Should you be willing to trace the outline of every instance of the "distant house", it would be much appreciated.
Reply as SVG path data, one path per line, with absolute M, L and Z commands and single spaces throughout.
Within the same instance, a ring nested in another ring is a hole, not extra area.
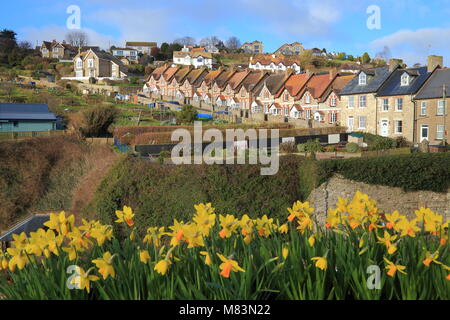
M 55 130 L 56 128 L 57 117 L 49 111 L 47 104 L 28 104 L 6 103 L 0 103 L 0 132 L 9 132 L 32 131 L 44 131 Z
M 64 41 L 60 42 L 54 40 L 50 42 L 46 41 L 43 41 L 42 45 L 36 48 L 40 51 L 42 58 L 49 58 L 63 60 L 69 60 L 77 53 L 77 48 L 73 47 L 69 44 Z
M 262 42 L 256 40 L 252 42 L 247 42 L 242 45 L 241 48 L 245 53 L 258 54 L 262 54 L 264 49 L 264 46 Z
M 191 65 L 196 68 L 205 66 L 212 69 L 213 61 L 212 54 L 208 52 L 180 51 L 173 51 L 173 61 L 175 64 L 186 65 Z
M 273 53 L 276 55 L 299 55 L 305 50 L 303 46 L 300 42 L 295 42 L 290 44 L 288 43 L 284 44 Z
M 128 76 L 126 72 L 124 64 L 110 53 L 90 50 L 89 51 L 80 53 L 73 59 L 75 74 L 75 80 L 86 80 L 92 77 L 99 79 L 122 79 Z M 65 79 L 72 79 L 66 77 Z
M 248 68 L 256 70 L 267 70 L 273 72 L 281 71 L 285 71 L 290 68 L 294 70 L 296 74 L 301 72 L 301 68 L 299 63 L 293 60 L 288 59 L 280 57 L 275 57 L 275 55 L 269 56 L 261 56 L 256 58 L 250 57 Z
M 312 48 L 314 49 L 310 49 L 311 54 L 314 56 L 326 56 L 326 53 L 321 50 L 322 49 L 316 48 Z
M 138 61 L 138 52 L 136 49 L 130 48 L 114 48 L 112 51 L 113 56 L 121 60 L 123 59 L 127 59 L 130 62 L 134 63 Z
M 126 42 L 126 43 L 125 47 L 137 50 L 138 52 L 144 54 L 151 55 L 151 52 L 152 48 L 157 47 L 157 43 L 155 42 Z

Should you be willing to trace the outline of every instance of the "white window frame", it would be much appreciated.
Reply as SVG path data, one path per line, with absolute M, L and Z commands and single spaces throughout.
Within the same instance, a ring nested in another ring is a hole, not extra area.
M 310 104 L 311 102 L 310 96 L 308 92 L 305 96 L 305 102 L 306 104 Z
M 398 112 L 402 112 L 403 110 L 403 98 L 396 98 L 395 110 Z M 398 107 L 400 106 L 401 108 Z
M 365 116 L 358 116 L 358 128 L 361 129 L 367 129 L 367 117 Z M 361 121 L 361 119 L 364 119 L 364 121 Z M 363 122 L 364 126 L 361 125 Z
M 94 59 L 88 59 L 88 67 L 90 68 L 94 68 Z
M 354 109 L 355 104 L 355 100 L 354 98 L 356 97 L 352 96 L 349 96 L 348 99 L 348 109 Z
M 410 81 L 409 80 L 409 75 L 407 73 L 403 73 L 401 77 L 401 86 L 408 86 Z
M 363 95 L 361 96 L 359 96 L 359 101 L 358 105 L 359 103 L 359 108 L 366 108 L 367 106 L 367 96 Z
M 441 100 L 443 99 L 439 100 L 438 100 L 436 112 L 436 116 L 437 115 L 439 116 L 444 115 L 445 104 L 445 100 Z
M 335 123 L 337 120 L 337 113 L 335 112 L 331 112 L 330 115 L 330 121 L 331 123 Z
M 420 141 L 424 140 L 425 139 L 429 140 L 429 125 L 425 124 L 422 124 L 420 127 Z M 426 128 L 427 132 L 427 136 L 425 138 L 423 135 L 423 129 Z
M 331 100 L 330 103 L 331 106 L 334 107 L 337 105 L 337 98 L 334 96 L 332 96 L 330 100 Z
M 427 114 L 427 103 L 426 101 L 422 101 L 421 103 L 420 110 L 420 115 L 422 116 L 426 116 Z
M 437 124 L 436 127 L 436 140 L 443 140 L 444 138 L 444 125 L 442 124 Z
M 353 131 L 354 129 L 354 116 L 348 116 L 347 121 L 348 132 L 349 131 Z M 351 125 L 350 127 L 350 123 L 351 121 Z
M 382 112 L 388 112 L 389 110 L 389 100 L 390 99 L 386 98 L 382 100 L 383 104 L 382 102 Z
M 363 72 L 361 72 L 358 78 L 358 81 L 359 85 L 366 85 L 367 83 L 367 75 Z

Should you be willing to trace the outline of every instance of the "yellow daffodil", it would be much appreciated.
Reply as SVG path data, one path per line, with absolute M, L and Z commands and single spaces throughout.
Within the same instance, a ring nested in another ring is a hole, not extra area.
M 175 219 L 174 220 L 174 225 L 169 227 L 172 231 L 169 235 L 172 236 L 170 244 L 171 246 L 175 246 L 179 244 L 184 238 L 184 229 L 185 225 L 183 221 L 179 222 Z
M 309 202 L 302 202 L 298 201 L 293 204 L 292 208 L 288 208 L 288 212 L 291 214 L 288 217 L 288 221 L 292 222 L 295 218 L 302 218 L 305 214 L 307 215 L 311 215 L 314 211 L 314 209 L 309 206 Z
M 7 251 L 11 258 L 9 261 L 8 265 L 11 272 L 14 272 L 17 266 L 19 270 L 22 270 L 28 262 L 29 260 L 27 255 L 25 251 L 25 249 L 15 248 L 8 248 Z
M 308 242 L 311 247 L 313 247 L 315 242 L 315 235 L 311 235 L 308 239 Z
M 113 231 L 112 227 L 108 225 L 104 225 L 96 224 L 95 228 L 91 229 L 89 233 L 90 236 L 96 240 L 99 246 L 102 246 L 106 240 L 111 240 L 113 236 Z
M 59 233 L 65 235 L 71 231 L 74 225 L 75 219 L 74 215 L 70 215 L 69 217 L 66 217 L 64 211 L 61 211 L 58 216 L 57 214 L 51 213 L 49 219 L 50 220 L 43 224 L 48 227 L 50 229 L 55 230 Z
M 337 210 L 338 212 L 342 213 L 347 212 L 348 200 L 347 198 L 343 198 L 339 196 L 338 195 L 338 200 L 336 204 Z
M 161 228 L 153 227 L 149 227 L 145 236 L 143 240 L 143 242 L 149 244 L 149 245 L 154 244 L 158 248 L 161 244 L 161 240 L 162 236 L 167 234 L 165 231 L 165 227 L 159 227 Z
M 139 254 L 140 260 L 142 262 L 146 264 L 147 264 L 150 259 L 150 256 L 148 251 L 146 250 L 141 250 Z
M 165 259 L 161 260 L 155 265 L 154 270 L 158 272 L 159 274 L 164 275 L 166 274 L 169 267 L 170 261 L 169 261 Z
M 71 280 L 71 284 L 76 284 L 78 289 L 82 290 L 85 289 L 89 293 L 90 291 L 91 281 L 95 281 L 99 280 L 99 277 L 94 275 L 90 275 L 90 273 L 93 269 L 94 268 L 89 269 L 86 273 L 80 266 L 79 269 L 79 275 L 78 275 Z
M 214 212 L 214 208 L 211 207 L 211 203 L 206 203 L 208 204 L 203 204 L 195 205 L 196 213 L 193 218 L 193 221 L 197 224 L 198 228 L 198 229 L 202 234 L 204 236 L 209 236 L 210 230 L 215 224 L 216 220 L 216 215 L 212 213 Z
M 232 259 L 224 257 L 222 254 L 217 253 L 217 255 L 223 263 L 219 266 L 220 270 L 221 270 L 220 275 L 225 278 L 229 278 L 231 271 L 236 272 L 245 272 L 245 270 L 241 268 L 238 264 L 238 262 Z
M 437 264 L 442 264 L 441 262 L 437 261 L 438 256 L 439 258 L 439 253 L 440 252 L 436 251 L 432 254 L 431 253 L 427 251 L 426 253 L 426 257 L 423 261 L 423 264 L 428 267 L 429 267 L 432 262 L 436 263 Z
M 232 234 L 236 232 L 236 230 L 239 226 L 239 224 L 235 217 L 233 215 L 227 214 L 226 216 L 220 215 L 219 218 L 220 224 L 222 228 L 223 229 L 219 232 L 219 236 L 222 238 L 227 238 L 231 237 Z
M 327 261 L 326 257 L 315 257 L 311 258 L 312 261 L 316 261 L 315 266 L 320 269 L 322 270 L 326 270 L 327 268 Z
M 189 224 L 184 227 L 184 234 L 185 240 L 188 244 L 187 248 L 191 248 L 200 246 L 204 246 L 204 243 L 203 232 L 200 231 L 197 224 Z
M 131 208 L 127 206 L 123 206 L 123 211 L 117 210 L 115 212 L 118 219 L 114 222 L 119 223 L 125 223 L 130 227 L 134 225 L 133 217 L 136 215 L 133 213 Z
M 387 264 L 386 269 L 388 270 L 387 273 L 390 277 L 394 277 L 397 270 L 398 271 L 401 273 L 406 274 L 406 272 L 402 271 L 406 269 L 406 267 L 407 266 L 397 265 L 390 261 L 386 258 L 384 258 L 384 259 Z
M 269 237 L 274 227 L 272 218 L 268 219 L 267 215 L 265 215 L 261 218 L 256 219 L 256 230 L 258 231 L 258 235 L 262 237 Z
M 209 266 L 212 265 L 212 260 L 208 252 L 206 251 L 200 251 L 200 254 L 204 256 L 205 256 L 205 264 Z
M 116 273 L 114 268 L 112 265 L 112 261 L 115 255 L 110 255 L 112 254 L 108 251 L 103 254 L 103 258 L 100 259 L 96 259 L 92 261 L 96 266 L 99 270 L 98 271 L 103 277 L 104 280 L 108 278 L 108 276 L 110 276 L 114 278 Z
M 241 232 L 243 236 L 247 236 L 253 233 L 254 221 L 246 214 L 245 213 L 239 221 L 238 224 L 241 229 Z
M 286 223 L 282 225 L 278 228 L 279 232 L 286 234 L 288 231 L 288 224 Z
M 403 217 L 397 222 L 396 227 L 401 234 L 401 237 L 407 236 L 407 235 L 411 237 L 415 237 L 416 232 L 420 231 L 420 229 L 416 224 L 418 220 L 419 219 L 413 219 L 409 221 L 406 217 Z
M 396 210 L 391 214 L 385 214 L 386 222 L 387 220 L 386 227 L 389 229 L 394 229 L 398 221 L 403 218 L 397 210 Z
M 283 248 L 282 251 L 282 255 L 284 259 L 285 260 L 286 260 L 289 254 L 289 249 L 287 248 Z

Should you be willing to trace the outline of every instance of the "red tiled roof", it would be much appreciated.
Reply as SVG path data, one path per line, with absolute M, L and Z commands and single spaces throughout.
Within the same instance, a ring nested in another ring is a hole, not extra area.
M 306 86 L 308 90 L 315 99 L 319 99 L 334 79 L 334 76 L 330 77 L 330 76 L 329 72 L 325 74 L 313 75 L 311 79 L 308 82 Z
M 291 75 L 285 83 L 285 85 L 281 88 L 277 94 L 278 97 L 282 93 L 285 87 L 288 91 L 291 96 L 296 96 L 305 85 L 307 82 L 309 86 L 309 81 L 311 76 L 307 73 L 302 73 L 298 74 L 295 74 Z

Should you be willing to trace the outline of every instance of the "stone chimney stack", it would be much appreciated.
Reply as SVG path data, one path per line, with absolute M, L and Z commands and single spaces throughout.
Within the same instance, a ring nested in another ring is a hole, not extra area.
M 389 60 L 389 71 L 392 71 L 399 66 L 402 67 L 403 63 L 403 60 L 401 59 L 397 59 L 393 58 Z
M 429 56 L 428 57 L 427 66 L 427 70 L 428 72 L 432 72 L 438 65 L 441 67 L 443 67 L 443 56 L 431 55 Z

